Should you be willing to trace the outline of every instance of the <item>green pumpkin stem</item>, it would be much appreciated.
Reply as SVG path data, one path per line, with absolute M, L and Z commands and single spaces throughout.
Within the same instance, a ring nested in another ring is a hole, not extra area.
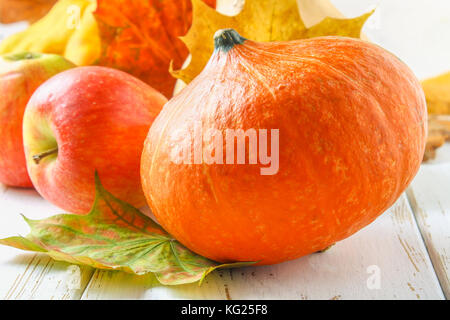
M 247 39 L 244 38 L 240 35 L 233 29 L 221 29 L 223 30 L 219 30 L 215 33 L 214 38 L 215 50 L 220 50 L 224 52 L 227 52 L 232 49 L 235 45 L 239 44 L 243 44 Z

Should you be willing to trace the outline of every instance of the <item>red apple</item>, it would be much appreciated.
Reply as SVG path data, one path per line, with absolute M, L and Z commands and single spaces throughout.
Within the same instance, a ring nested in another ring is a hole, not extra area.
M 25 108 L 29 99 L 38 86 L 54 75 L 64 70 L 74 67 L 74 65 L 60 56 L 51 54 L 39 54 L 26 52 L 0 56 L 0 140 L 2 143 L 2 149 L 0 153 L 0 182 L 7 185 L 18 187 L 33 187 L 27 172 L 25 157 L 23 149 L 22 128 L 22 121 Z
M 113 69 L 102 67 L 80 67 L 60 73 L 46 82 L 35 91 L 28 104 L 24 116 L 24 144 L 28 171 L 35 187 L 44 198 L 68 212 L 80 214 L 87 213 L 93 204 L 95 191 L 94 178 L 97 171 L 104 187 L 120 199 L 138 207 L 146 204 L 140 181 L 140 159 L 145 138 L 153 121 L 167 101 L 163 95 L 143 82 L 126 73 Z

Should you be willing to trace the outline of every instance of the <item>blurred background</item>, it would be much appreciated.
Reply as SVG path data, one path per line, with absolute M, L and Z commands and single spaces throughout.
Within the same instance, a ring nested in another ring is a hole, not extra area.
M 363 30 L 370 40 L 380 45 L 394 53 L 410 66 L 420 79 L 431 77 L 450 70 L 450 1 L 446 0 L 330 0 L 345 16 L 351 17 L 357 16 L 372 9 L 376 9 L 375 13 L 369 19 Z

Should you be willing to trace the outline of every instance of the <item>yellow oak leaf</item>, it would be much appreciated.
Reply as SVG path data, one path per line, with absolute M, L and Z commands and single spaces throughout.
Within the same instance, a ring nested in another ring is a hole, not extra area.
M 423 80 L 422 84 L 425 94 L 429 113 L 436 114 L 450 114 L 450 72 L 438 76 L 424 81 Z
M 187 35 L 181 38 L 188 48 L 192 57 L 190 64 L 184 69 L 174 71 L 172 65 L 170 69 L 173 76 L 188 83 L 198 75 L 207 63 L 214 49 L 213 40 L 214 33 L 219 29 L 232 28 L 244 37 L 256 41 L 284 41 L 333 35 L 359 38 L 362 27 L 373 12 L 368 13 L 356 18 L 348 19 L 326 18 L 314 26 L 307 28 L 301 17 L 298 7 L 297 0 L 246 0 L 242 11 L 234 16 L 226 16 L 207 6 L 200 0 L 192 0 L 193 8 L 193 23 Z

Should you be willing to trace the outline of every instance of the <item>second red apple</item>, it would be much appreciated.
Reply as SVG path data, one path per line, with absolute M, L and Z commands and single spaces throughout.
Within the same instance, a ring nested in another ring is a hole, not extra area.
M 60 73 L 43 84 L 32 96 L 25 111 L 23 133 L 28 172 L 35 187 L 44 198 L 65 210 L 72 213 L 87 213 L 91 207 L 94 199 L 94 171 L 98 171 L 101 180 L 106 189 L 119 198 L 137 207 L 144 205 L 145 201 L 141 186 L 139 168 L 143 144 L 150 126 L 167 100 L 164 96 L 143 82 L 126 73 L 114 69 L 99 67 L 80 67 Z
M 9 54 L 0 57 L 0 138 L 1 143 L 0 162 L 0 183 L 14 187 L 32 187 L 32 183 L 27 172 L 26 163 L 23 148 L 22 126 L 23 114 L 28 101 L 35 90 L 44 82 L 59 72 L 75 67 L 76 66 L 59 55 L 24 52 L 19 53 Z

